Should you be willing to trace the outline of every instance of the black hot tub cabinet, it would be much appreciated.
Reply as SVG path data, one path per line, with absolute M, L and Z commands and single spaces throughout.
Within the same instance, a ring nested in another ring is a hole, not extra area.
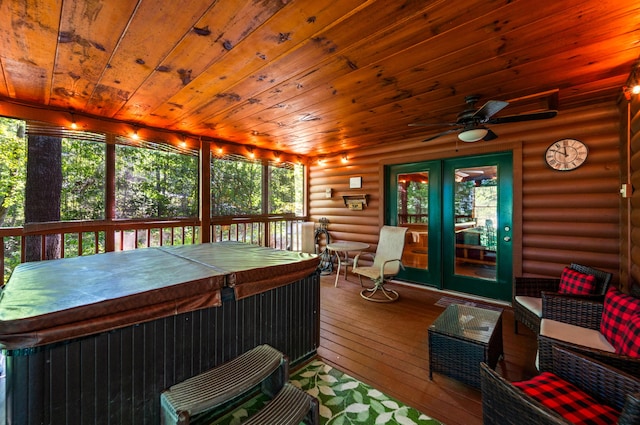
M 293 364 L 314 354 L 319 344 L 319 258 L 311 255 L 231 242 L 186 246 L 150 248 L 67 259 L 22 264 L 15 269 L 0 298 L 0 343 L 6 356 L 6 411 L 8 424 L 159 424 L 159 393 L 171 385 L 226 361 L 260 344 L 267 343 L 285 353 Z

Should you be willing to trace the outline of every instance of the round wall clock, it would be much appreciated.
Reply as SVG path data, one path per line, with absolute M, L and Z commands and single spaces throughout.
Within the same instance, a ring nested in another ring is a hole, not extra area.
M 546 163 L 552 168 L 559 171 L 570 171 L 575 169 L 582 165 L 586 161 L 588 153 L 588 147 L 581 141 L 574 139 L 562 139 L 555 142 L 548 147 L 545 154 Z

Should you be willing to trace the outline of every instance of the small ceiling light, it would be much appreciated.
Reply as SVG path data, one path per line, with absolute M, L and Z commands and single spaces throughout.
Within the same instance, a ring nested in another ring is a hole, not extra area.
M 342 163 L 348 163 L 349 159 L 347 154 L 345 153 L 343 153 L 341 159 Z
M 631 71 L 623 88 L 623 93 L 627 101 L 631 100 L 631 96 L 640 94 L 640 79 L 638 75 L 638 68 L 640 65 L 640 60 L 633 63 Z
M 476 142 L 484 138 L 488 133 L 488 129 L 481 127 L 476 128 L 472 128 L 464 131 L 458 134 L 459 139 L 464 142 Z

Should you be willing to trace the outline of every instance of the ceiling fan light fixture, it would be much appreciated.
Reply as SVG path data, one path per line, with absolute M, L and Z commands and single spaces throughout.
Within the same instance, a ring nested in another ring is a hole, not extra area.
M 476 142 L 484 138 L 488 133 L 488 129 L 484 128 L 475 128 L 463 131 L 458 134 L 458 138 L 464 142 Z

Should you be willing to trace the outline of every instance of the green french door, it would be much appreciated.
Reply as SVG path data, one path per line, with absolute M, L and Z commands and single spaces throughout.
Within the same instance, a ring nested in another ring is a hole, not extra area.
M 405 268 L 397 278 L 410 282 L 497 299 L 507 300 L 511 299 L 512 257 L 511 243 L 513 199 L 512 192 L 512 153 L 497 154 L 388 166 L 386 170 L 386 223 L 408 228 L 402 260 Z

